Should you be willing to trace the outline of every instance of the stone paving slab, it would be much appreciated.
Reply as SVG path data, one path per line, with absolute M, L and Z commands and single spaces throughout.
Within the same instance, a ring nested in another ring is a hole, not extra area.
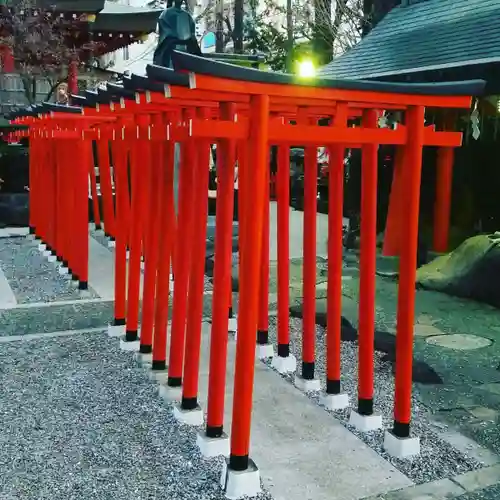
M 263 363 L 257 360 L 255 366 L 255 375 L 252 422 L 251 455 L 261 470 L 264 484 L 276 500 L 358 500 L 367 496 L 393 490 L 412 484 L 411 480 L 347 429 L 339 422 Z M 236 344 L 231 338 L 228 347 L 228 358 L 226 380 L 226 395 L 224 428 L 229 431 L 232 421 L 233 384 Z M 209 374 L 209 350 L 210 326 L 204 323 L 201 355 L 200 386 L 200 403 L 206 408 L 208 378 Z

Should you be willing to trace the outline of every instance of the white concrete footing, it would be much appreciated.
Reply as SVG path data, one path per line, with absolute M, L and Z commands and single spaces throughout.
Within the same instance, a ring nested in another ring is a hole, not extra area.
M 396 436 L 390 431 L 386 431 L 384 437 L 384 450 L 392 456 L 398 458 L 406 458 L 416 456 L 420 454 L 420 441 L 418 437 L 414 437 L 400 438 Z
M 305 392 L 316 392 L 321 390 L 321 385 L 319 379 L 305 379 L 301 376 L 297 375 L 295 377 L 295 386 L 301 390 Z
M 265 359 L 274 357 L 274 349 L 272 344 L 257 344 L 256 349 L 256 357 L 259 359 Z
M 142 353 L 138 351 L 134 353 L 134 358 L 143 366 L 150 366 L 152 363 L 152 353 Z
M 164 370 L 152 370 L 149 372 L 149 376 L 150 380 L 155 381 L 161 384 L 165 383 L 166 384 L 168 377 L 168 370 L 166 369 Z
M 44 252 L 46 249 L 46 245 L 42 243 L 41 242 L 38 246 L 38 250 L 41 252 Z
M 124 335 L 125 333 L 125 325 L 108 325 L 107 330 L 108 336 L 111 337 L 120 337 Z
M 48 261 L 52 263 L 56 262 L 57 260 L 57 259 L 56 255 L 52 255 L 52 254 L 48 256 Z
M 251 460 L 249 466 L 245 471 L 235 471 L 230 469 L 228 465 L 229 459 L 224 460 L 220 483 L 225 493 L 226 498 L 230 500 L 236 500 L 245 497 L 255 497 L 261 492 L 260 475 L 258 468 Z
M 229 456 L 230 452 L 230 441 L 228 437 L 224 432 L 221 437 L 213 438 L 206 436 L 205 431 L 200 431 L 197 435 L 197 445 L 202 455 L 207 458 L 210 458 L 218 456 Z
M 320 400 L 321 404 L 326 408 L 333 411 L 342 410 L 349 406 L 349 396 L 345 392 L 340 394 L 323 394 Z
M 79 280 L 77 280 L 71 279 L 71 286 L 75 287 L 73 288 L 78 288 L 79 284 Z
M 62 265 L 58 268 L 59 275 L 63 276 L 68 274 L 69 271 L 68 268 Z
M 357 412 L 353 410 L 350 412 L 349 424 L 352 425 L 357 429 L 362 432 L 368 432 L 382 428 L 383 423 L 382 420 L 382 416 L 378 414 L 366 415 L 362 415 Z
M 140 342 L 139 340 L 131 341 L 127 341 L 125 340 L 125 336 L 123 336 L 120 340 L 120 349 L 124 351 L 130 351 L 128 352 L 138 351 L 140 347 Z
M 193 426 L 199 426 L 203 425 L 204 421 L 203 411 L 200 406 L 192 410 L 186 410 L 182 409 L 181 404 L 179 403 L 174 406 L 173 411 L 174 416 L 178 422 L 188 425 Z
M 291 355 L 285 357 L 277 356 L 273 357 L 271 366 L 277 371 L 282 374 L 290 373 L 294 373 L 296 371 L 297 363 L 295 356 Z
M 228 323 L 228 332 L 232 332 L 236 333 L 237 331 L 237 318 L 235 317 L 231 317 L 233 318 L 229 318 Z
M 115 240 L 109 240 L 108 243 L 108 248 L 114 248 L 116 245 Z
M 166 382 L 167 377 L 165 373 L 164 382 L 159 385 L 159 390 L 158 392 L 160 397 L 164 400 L 168 402 L 176 401 L 174 402 L 180 402 L 182 395 L 182 387 L 174 387 L 168 386 Z M 203 414 L 202 417 L 203 420 Z

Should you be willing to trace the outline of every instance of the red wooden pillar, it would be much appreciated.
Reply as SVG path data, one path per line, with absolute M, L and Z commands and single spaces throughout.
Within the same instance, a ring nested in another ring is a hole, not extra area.
M 278 260 L 277 264 L 278 292 L 277 338 L 278 342 L 277 351 L 277 356 L 273 358 L 273 365 L 280 373 L 294 372 L 296 368 L 296 357 L 290 354 L 289 317 L 289 304 L 290 300 L 289 283 L 290 264 L 289 251 L 290 193 L 290 151 L 288 145 L 281 143 L 278 147 L 278 168 L 276 185 L 277 197 L 277 240 Z
M 325 405 L 332 409 L 339 409 L 347 406 L 348 400 L 347 395 L 341 395 L 341 325 L 342 303 L 343 231 L 344 172 L 344 166 L 345 148 L 341 143 L 330 146 L 329 153 L 330 158 L 329 171 L 329 202 L 328 225 L 328 279 L 327 302 L 326 365 L 326 392 Z M 333 123 L 334 127 L 344 128 L 347 126 L 348 108 L 345 103 L 338 103 Z
M 182 375 L 184 359 L 185 333 L 187 309 L 187 295 L 190 276 L 193 232 L 193 225 L 192 221 L 194 197 L 193 186 L 193 166 L 196 162 L 197 145 L 192 139 L 181 143 L 178 202 L 178 215 L 175 236 L 174 287 L 171 334 L 171 342 L 169 356 L 168 384 L 174 387 L 180 386 L 182 382 Z M 194 117 L 194 110 L 186 110 L 185 116 L 187 120 Z
M 241 253 L 240 300 L 240 307 L 238 317 L 238 332 L 236 350 L 230 459 L 229 468 L 234 471 L 247 470 L 250 464 L 249 455 L 253 389 L 255 364 L 255 332 L 257 327 L 258 315 L 259 270 L 261 257 L 260 246 L 262 234 L 263 215 L 266 191 L 265 187 L 268 152 L 269 96 L 252 96 L 250 105 L 251 113 L 249 148 L 252 152 L 252 177 L 244 176 L 246 182 L 253 181 L 254 195 L 252 199 L 254 209 L 251 219 L 246 220 L 244 242 L 247 248 Z M 244 216 L 249 215 L 246 210 Z
M 216 222 L 214 278 L 214 285 L 210 349 L 210 361 L 207 414 L 206 437 L 211 438 L 220 438 L 223 434 L 227 354 L 228 330 L 228 313 L 226 297 L 230 296 L 231 288 L 231 249 L 234 194 L 234 141 L 220 141 L 217 159 L 217 199 Z M 221 120 L 235 120 L 235 107 L 233 103 L 221 103 Z M 239 161 L 239 179 L 241 179 L 242 163 Z
M 78 84 L 77 80 L 78 74 L 78 61 L 70 61 L 68 69 L 68 95 L 74 94 L 78 94 Z
M 405 188 L 403 179 L 404 161 L 404 148 L 400 146 L 396 148 L 393 170 L 393 176 L 390 194 L 388 213 L 387 215 L 382 253 L 385 256 L 399 256 L 402 235 L 401 234 L 402 226 L 401 222 L 403 215 L 405 199 Z
M 415 290 L 416 267 L 418 236 L 419 212 L 422 154 L 424 139 L 424 107 L 408 107 L 406 114 L 409 140 L 405 150 L 405 159 L 408 167 L 404 174 L 405 184 L 405 201 L 406 205 L 404 231 L 402 242 L 399 276 L 396 345 L 396 365 L 393 434 L 399 438 L 408 438 L 410 433 L 412 381 L 413 341 Z
M 194 410 L 199 409 L 198 402 L 198 388 L 203 310 L 204 274 L 207 224 L 208 206 L 207 196 L 208 190 L 208 175 L 210 152 L 210 143 L 206 140 L 198 140 L 191 168 L 196 172 L 193 178 L 193 204 L 191 222 L 193 229 L 191 241 L 192 246 L 189 278 L 188 311 L 186 322 L 185 360 L 183 374 L 183 388 L 181 404 L 182 410 Z M 197 111 L 198 118 L 205 119 L 209 117 L 207 108 Z M 203 423 L 203 414 L 199 410 L 200 423 Z
M 433 244 L 434 251 L 439 252 L 446 252 L 448 248 L 448 244 L 451 208 L 452 184 L 454 150 L 450 147 L 443 147 L 438 149 L 437 153 L 436 190 L 436 195 L 434 211 Z
M 4 45 L 0 49 L 2 72 L 5 73 L 13 73 L 15 70 L 15 63 L 12 48 L 8 46 Z
M 115 178 L 116 204 L 116 225 L 115 272 L 114 292 L 115 296 L 114 309 L 114 319 L 111 328 L 115 327 L 118 332 L 124 331 L 126 320 L 126 284 L 127 270 L 126 249 L 128 240 L 129 228 L 129 186 L 127 170 L 127 149 L 124 141 L 119 139 L 112 142 L 112 148 Z
M 303 240 L 303 312 L 302 363 L 301 378 L 296 378 L 297 383 L 300 379 L 303 384 L 307 384 L 307 390 L 319 390 L 319 382 L 315 377 L 315 356 L 316 334 L 315 314 L 316 296 L 316 245 L 317 189 L 317 146 L 306 146 L 305 150 L 304 165 L 304 217 Z M 299 116 L 299 124 L 308 124 L 307 118 Z
M 148 172 L 149 194 L 149 212 L 146 225 L 146 243 L 142 313 L 140 344 L 140 352 L 145 354 L 152 353 L 154 318 L 155 298 L 159 251 L 160 233 L 159 229 L 160 217 L 160 198 L 164 174 L 165 150 L 163 141 L 153 141 L 151 147 L 151 159 Z M 152 124 L 161 129 L 166 125 L 161 114 L 152 115 Z
M 88 287 L 89 245 L 88 220 L 88 199 L 89 177 L 88 173 L 89 165 L 92 161 L 92 149 L 91 142 L 87 140 L 80 140 L 78 145 L 80 160 L 76 163 L 75 180 L 75 211 L 77 215 L 75 222 L 75 231 L 78 243 L 78 256 L 77 273 L 79 280 L 78 288 L 85 291 Z
M 103 212 L 104 231 L 107 236 L 112 237 L 116 237 L 115 218 L 113 203 L 112 180 L 109 153 L 109 141 L 106 139 L 101 139 L 96 142 L 97 150 L 97 161 L 99 170 L 99 174 Z M 113 154 L 113 160 L 115 172 L 115 180 L 117 176 L 116 169 L 116 161 L 115 154 Z M 124 148 L 126 145 L 120 145 L 119 148 Z
M 360 271 L 359 310 L 359 320 L 358 403 L 357 414 L 364 418 L 373 415 L 374 374 L 374 339 L 375 305 L 376 238 L 377 206 L 377 144 L 369 144 L 362 147 L 361 214 Z M 377 128 L 377 111 L 370 109 L 364 111 L 362 121 L 362 128 Z M 353 411 L 351 417 L 355 416 Z
M 269 324 L 269 280 L 270 264 L 269 266 L 270 251 L 269 247 L 270 243 L 270 175 L 269 147 L 268 151 L 265 186 L 265 201 L 263 217 L 261 254 L 259 305 L 259 315 L 257 333 L 257 340 L 258 356 L 262 359 L 272 357 L 274 353 L 272 344 L 269 344 L 269 336 L 268 332 Z
M 153 346 L 152 369 L 161 373 L 166 369 L 167 343 L 167 331 L 169 300 L 169 287 L 170 267 L 174 237 L 175 218 L 173 188 L 174 180 L 174 142 L 170 140 L 165 143 L 164 148 L 165 159 L 162 170 L 159 175 L 160 192 L 159 197 L 159 210 L 160 218 L 159 222 L 160 236 L 159 259 L 158 263 L 156 289 L 154 327 Z M 180 371 L 178 387 L 181 385 L 182 379 Z M 171 122 L 173 117 L 169 116 L 166 120 Z
M 142 245 L 144 232 L 143 228 L 144 218 L 144 209 L 147 199 L 147 181 L 144 177 L 143 167 L 145 163 L 147 172 L 150 159 L 150 144 L 147 140 L 137 137 L 131 149 L 132 189 L 130 244 L 130 255 L 128 269 L 127 308 L 126 329 L 125 342 L 138 342 L 140 294 Z M 148 114 L 136 116 L 137 126 L 149 126 L 150 119 Z

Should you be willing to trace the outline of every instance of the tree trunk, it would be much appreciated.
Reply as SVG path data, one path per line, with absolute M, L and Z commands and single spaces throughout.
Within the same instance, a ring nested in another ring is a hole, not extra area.
M 234 53 L 243 53 L 243 26 L 244 4 L 244 0 L 235 0 L 234 7 L 234 24 L 233 33 Z
M 293 30 L 293 19 L 292 4 L 292 0 L 287 0 L 286 11 L 286 18 L 287 40 L 287 47 L 286 70 L 288 73 L 292 73 L 294 41 Z
M 215 11 L 216 23 L 216 52 L 220 53 L 224 52 L 224 35 L 223 28 L 224 24 L 223 7 L 223 0 L 216 0 L 216 7 Z

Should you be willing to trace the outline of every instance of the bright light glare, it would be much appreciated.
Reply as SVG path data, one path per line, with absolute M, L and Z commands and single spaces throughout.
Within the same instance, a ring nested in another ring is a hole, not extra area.
M 299 76 L 304 77 L 314 77 L 316 73 L 316 71 L 313 62 L 309 60 L 306 60 L 299 63 L 298 72 Z

